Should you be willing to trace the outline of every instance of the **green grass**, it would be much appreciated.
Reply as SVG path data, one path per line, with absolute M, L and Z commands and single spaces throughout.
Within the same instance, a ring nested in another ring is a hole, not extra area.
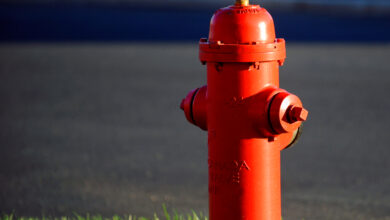
M 193 210 L 191 214 L 182 215 L 184 214 L 179 214 L 173 209 L 173 213 L 169 213 L 165 205 L 163 205 L 163 211 L 164 215 L 162 219 L 155 213 L 152 218 L 139 217 L 132 215 L 123 216 L 115 215 L 110 218 L 103 217 L 100 215 L 91 215 L 87 214 L 86 216 L 82 216 L 75 213 L 73 216 L 67 217 L 69 216 L 57 217 L 29 217 L 17 216 L 13 214 L 5 214 L 0 216 L 0 220 L 207 220 L 208 218 L 201 213 L 196 214 Z

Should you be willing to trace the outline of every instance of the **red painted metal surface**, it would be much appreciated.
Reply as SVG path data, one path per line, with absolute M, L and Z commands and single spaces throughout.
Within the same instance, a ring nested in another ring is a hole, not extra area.
M 199 56 L 201 62 L 207 65 L 207 85 L 190 92 L 181 104 L 188 121 L 208 131 L 209 203 L 209 216 L 211 220 L 274 220 L 281 219 L 280 151 L 288 146 L 295 139 L 302 121 L 306 120 L 308 112 L 302 107 L 302 103 L 298 97 L 279 88 L 279 66 L 283 64 L 285 57 L 285 41 L 281 39 L 276 39 L 273 21 L 269 13 L 258 5 L 235 5 L 220 9 L 213 15 L 210 25 L 209 39 L 200 39 L 199 45 L 200 51 Z

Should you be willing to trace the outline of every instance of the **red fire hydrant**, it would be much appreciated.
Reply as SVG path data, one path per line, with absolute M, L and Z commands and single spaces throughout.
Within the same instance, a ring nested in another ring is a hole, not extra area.
M 273 20 L 269 13 L 258 5 L 249 5 L 247 0 L 238 0 L 235 5 L 217 10 L 211 20 L 209 38 L 199 40 L 199 56 L 202 63 L 207 64 L 207 85 L 190 92 L 180 105 L 183 110 L 188 121 L 208 131 L 209 205 L 209 214 L 210 220 L 281 220 L 281 214 L 280 151 L 291 145 L 297 139 L 302 121 L 306 120 L 308 113 L 302 106 L 300 99 L 296 96 L 284 90 L 279 88 L 279 66 L 283 64 L 285 57 L 285 40 L 276 38 Z

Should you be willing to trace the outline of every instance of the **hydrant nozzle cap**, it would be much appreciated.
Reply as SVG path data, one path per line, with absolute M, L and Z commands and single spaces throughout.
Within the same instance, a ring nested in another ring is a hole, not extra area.
M 302 121 L 306 120 L 308 115 L 308 111 L 302 107 L 302 103 L 298 97 L 294 95 L 287 92 L 281 92 L 274 96 L 270 104 L 269 111 L 269 121 L 270 119 L 272 129 L 278 134 L 295 131 L 301 125 Z
M 180 107 L 184 112 L 187 119 L 190 123 L 195 124 L 193 116 L 192 107 L 193 100 L 198 90 L 198 88 L 189 92 L 185 98 L 181 100 Z

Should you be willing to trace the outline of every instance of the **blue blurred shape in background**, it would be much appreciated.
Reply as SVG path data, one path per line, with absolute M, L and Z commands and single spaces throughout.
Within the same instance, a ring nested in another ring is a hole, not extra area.
M 112 41 L 196 41 L 201 37 L 207 36 L 210 17 L 217 8 L 227 5 L 234 0 L 210 1 L 187 1 L 183 0 L 163 1 L 145 1 L 138 3 L 132 0 L 124 1 L 93 0 L 79 1 L 39 1 L 34 3 L 27 1 L 3 1 L 0 5 L 0 41 L 6 42 L 13 41 L 95 41 L 99 42 Z M 313 0 L 302 0 L 296 1 L 288 0 L 271 1 L 252 1 L 252 3 L 260 3 L 270 11 L 274 18 L 276 27 L 277 35 L 291 41 L 340 42 L 390 42 L 390 2 L 382 0 L 327 1 Z

